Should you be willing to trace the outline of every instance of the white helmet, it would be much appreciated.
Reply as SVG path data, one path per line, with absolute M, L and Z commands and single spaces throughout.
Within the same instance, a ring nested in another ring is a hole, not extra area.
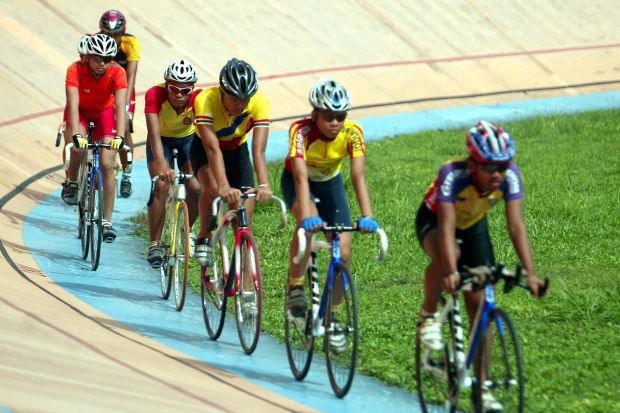
M 184 83 L 195 83 L 197 80 L 197 74 L 195 70 L 191 64 L 182 59 L 174 62 L 168 66 L 164 73 L 164 79 Z
M 328 78 L 322 78 L 311 89 L 309 96 L 309 101 L 313 108 L 321 110 L 326 110 L 334 112 L 344 112 L 350 109 L 351 105 L 351 99 L 346 89 L 340 83 Z
M 94 55 L 98 55 L 104 57 L 112 57 L 116 56 L 117 52 L 117 45 L 115 40 L 111 37 L 107 35 L 102 33 L 98 33 L 88 38 L 88 54 Z
M 80 40 L 77 48 L 78 54 L 83 55 L 88 54 L 88 40 L 90 36 L 91 35 L 84 35 Z

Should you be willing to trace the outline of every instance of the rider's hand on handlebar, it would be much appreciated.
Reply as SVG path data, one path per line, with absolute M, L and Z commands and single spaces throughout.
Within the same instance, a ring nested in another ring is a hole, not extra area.
M 300 224 L 300 227 L 304 229 L 307 232 L 314 232 L 318 231 L 322 227 L 324 223 L 322 219 L 318 216 L 311 216 L 313 217 L 308 217 L 303 219 Z
M 110 143 L 110 149 L 115 150 L 117 150 L 122 147 L 124 142 L 124 138 L 120 136 L 117 136 L 111 140 Z
M 76 146 L 80 149 L 84 149 L 86 148 L 88 144 L 88 140 L 83 137 L 83 135 L 78 133 L 72 136 L 73 141 L 75 146 Z
M 176 174 L 175 170 L 170 168 L 167 168 L 160 171 L 159 176 L 160 181 L 162 181 L 167 183 L 171 183 L 174 181 Z
M 460 282 L 460 277 L 459 273 L 455 271 L 445 276 L 444 280 L 444 284 L 445 288 L 448 293 L 453 294 L 457 292 Z
M 357 226 L 361 232 L 366 233 L 372 233 L 376 232 L 379 227 L 378 223 L 377 222 L 373 217 L 367 216 L 361 216 L 357 221 Z
M 256 195 L 255 197 L 256 201 L 260 202 L 264 202 L 269 201 L 272 199 L 273 193 L 272 189 L 266 184 L 260 184 L 256 190 Z
M 541 298 L 541 291 L 544 285 L 544 281 L 543 281 L 535 275 L 528 275 L 527 277 L 527 281 L 529 289 L 532 295 L 537 298 Z
M 237 208 L 240 203 L 241 190 L 235 188 L 231 188 L 230 186 L 225 186 L 220 189 L 219 194 L 223 201 L 228 204 L 232 208 Z

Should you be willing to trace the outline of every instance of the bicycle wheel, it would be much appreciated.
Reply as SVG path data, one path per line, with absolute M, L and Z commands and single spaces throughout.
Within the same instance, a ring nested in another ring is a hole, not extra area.
M 103 202 L 102 176 L 100 171 L 97 171 L 93 176 L 92 186 L 90 187 L 89 198 L 90 223 L 90 243 L 91 265 L 93 271 L 97 270 L 99 264 L 100 258 L 102 240 Z
M 296 380 L 302 381 L 308 373 L 313 356 L 314 344 L 314 337 L 312 329 L 312 298 L 311 275 L 309 269 L 306 278 L 306 307 L 307 309 L 305 318 L 296 318 L 289 314 L 286 304 L 286 298 L 289 294 L 289 288 L 288 281 L 285 292 L 284 325 L 285 341 L 288 361 L 292 373 Z
M 78 217 L 79 221 L 78 226 L 78 238 L 80 238 L 81 244 L 82 259 L 86 259 L 89 253 L 90 239 L 90 232 L 91 228 L 90 221 L 90 209 L 89 196 L 90 190 L 88 184 L 88 174 L 86 166 L 82 165 L 80 173 L 78 189 Z
M 214 257 L 213 268 L 202 267 L 201 272 L 201 288 L 203 315 L 205 325 L 209 337 L 214 340 L 218 339 L 222 332 L 226 313 L 227 297 L 225 293 L 225 284 L 227 277 L 229 263 L 228 258 L 228 248 L 226 242 L 226 231 L 220 235 L 214 238 L 212 244 Z
M 190 246 L 189 234 L 190 234 L 188 207 L 184 200 L 179 200 L 176 205 L 176 224 L 174 242 L 171 253 L 172 264 L 169 269 L 170 273 L 169 277 L 174 279 L 175 301 L 177 311 L 181 311 L 184 305 L 186 294 L 189 268 Z
M 247 232 L 242 237 L 239 250 L 241 254 L 236 257 L 236 267 L 240 269 L 240 277 L 239 281 L 238 292 L 235 297 L 236 309 L 236 318 L 237 328 L 241 346 L 246 354 L 252 354 L 258 343 L 260 332 L 262 309 L 262 278 L 259 254 L 253 237 L 251 233 Z
M 457 321 L 461 329 L 460 313 L 450 312 L 446 320 L 442 323 L 441 332 L 444 344 L 444 349 L 440 351 L 432 351 L 423 346 L 419 334 L 416 334 L 415 359 L 416 363 L 416 378 L 419 401 L 422 413 L 442 413 L 446 412 L 453 413 L 457 411 L 459 396 L 459 385 L 456 360 L 456 340 L 454 336 Z M 441 297 L 442 306 L 445 304 L 445 298 Z
M 514 326 L 506 312 L 496 307 L 489 313 L 489 327 L 487 339 L 480 338 L 482 361 L 482 367 L 476 377 L 475 390 L 475 397 L 477 410 L 482 411 L 484 393 L 490 391 L 498 402 L 503 406 L 503 411 L 523 413 L 525 402 L 523 364 L 520 347 Z
M 162 266 L 160 268 L 160 284 L 162 297 L 165 301 L 169 298 L 171 291 L 172 281 L 169 275 L 171 243 L 172 237 L 173 213 L 173 209 L 167 205 L 164 217 L 164 223 L 162 227 L 162 232 L 160 238 L 160 245 L 162 246 L 163 254 Z
M 333 391 L 340 398 L 344 397 L 350 389 L 354 375 L 357 358 L 358 346 L 358 311 L 353 281 L 349 271 L 343 264 L 337 264 L 334 270 L 332 286 L 327 285 L 327 311 L 324 318 L 325 327 L 324 346 L 328 374 Z

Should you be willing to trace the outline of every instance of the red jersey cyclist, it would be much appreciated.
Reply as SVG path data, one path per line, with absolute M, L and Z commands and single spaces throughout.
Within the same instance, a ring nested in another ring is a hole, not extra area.
M 287 205 L 295 216 L 297 226 L 305 229 L 309 238 L 312 232 L 319 231 L 323 224 L 334 225 L 351 225 L 351 215 L 343 180 L 341 169 L 344 158 L 350 158 L 350 175 L 362 216 L 357 221 L 357 226 L 364 232 L 375 232 L 378 228 L 378 223 L 373 217 L 370 197 L 365 177 L 365 161 L 366 151 L 363 138 L 363 129 L 359 123 L 346 117 L 351 105 L 351 99 L 345 87 L 332 79 L 321 79 L 312 88 L 309 95 L 309 101 L 312 107 L 311 117 L 293 122 L 289 130 L 289 149 L 281 179 L 281 188 Z M 298 251 L 297 235 L 294 235 L 290 245 L 288 279 L 290 290 L 287 302 L 287 308 L 294 317 L 303 317 L 306 309 L 306 301 L 304 289 L 305 259 L 296 265 L 293 260 Z M 347 266 L 350 260 L 352 233 L 346 232 L 341 234 L 340 243 L 341 257 Z M 343 346 L 344 335 L 331 337 L 330 345 L 338 347 Z M 313 198 L 318 198 L 320 202 L 314 203 Z
M 172 149 L 178 149 L 177 164 L 182 172 L 194 175 L 190 160 L 190 148 L 195 137 L 196 127 L 195 128 L 194 101 L 201 89 L 193 89 L 198 77 L 195 70 L 186 60 L 178 60 L 169 65 L 164 73 L 164 83 L 151 87 L 147 92 L 145 98 L 145 113 L 147 128 L 147 143 L 146 154 L 150 177 L 159 176 L 152 204 L 148 208 L 148 220 L 150 236 L 150 244 L 147 259 L 152 268 L 160 268 L 163 260 L 163 250 L 159 242 L 163 228 L 166 199 L 172 182 L 176 175 L 171 153 Z M 196 179 L 190 179 L 184 183 L 188 189 L 187 203 L 189 212 L 190 229 L 197 217 L 197 203 L 202 188 Z
M 136 37 L 126 32 L 126 18 L 119 10 L 107 10 L 100 18 L 99 25 L 101 32 L 111 37 L 116 41 L 118 48 L 117 53 L 113 59 L 125 70 L 128 84 L 128 90 L 126 102 L 127 118 L 127 125 L 124 136 L 126 145 L 133 151 L 134 146 L 132 137 L 133 129 L 133 121 L 135 110 L 135 86 L 138 64 L 141 57 L 140 43 Z M 120 154 L 123 171 L 120 187 L 120 196 L 126 198 L 132 194 L 131 179 L 131 173 L 132 165 L 127 156 L 127 152 L 123 151 Z
M 271 199 L 272 191 L 268 182 L 268 174 L 265 153 L 269 130 L 269 103 L 266 97 L 258 91 L 258 78 L 252 66 L 243 60 L 232 58 L 220 70 L 219 85 L 202 91 L 195 99 L 196 123 L 199 139 L 195 139 L 191 149 L 192 165 L 204 190 L 199 202 L 200 231 L 195 248 L 195 259 L 203 266 L 211 266 L 213 258 L 210 244 L 211 218 L 211 203 L 217 195 L 234 208 L 240 201 L 240 189 L 244 187 L 254 188 L 255 182 L 248 147 L 248 133 L 253 129 L 252 144 L 252 158 L 259 185 L 257 190 L 256 201 L 263 202 Z M 247 202 L 248 221 L 251 222 L 253 203 Z
M 463 160 L 451 161 L 443 165 L 436 180 L 431 184 L 417 213 L 416 220 L 416 234 L 425 252 L 432 259 L 425 272 L 425 294 L 421 314 L 419 333 L 423 344 L 433 350 L 441 350 L 443 346 L 439 324 L 436 319 L 437 303 L 444 286 L 448 292 L 454 292 L 458 284 L 460 270 L 486 265 L 495 265 L 495 259 L 488 228 L 487 212 L 501 200 L 505 201 L 506 220 L 509 234 L 517 254 L 527 272 L 528 283 L 535 297 L 543 283 L 536 275 L 528 236 L 523 217 L 523 185 L 520 170 L 512 160 L 515 154 L 515 146 L 512 136 L 497 125 L 485 121 L 481 121 L 466 134 L 466 145 L 469 157 Z M 483 295 L 483 291 L 465 292 L 465 301 L 469 319 L 473 320 Z M 489 391 L 483 395 L 484 412 L 502 412 L 502 406 Z
M 67 100 L 64 117 L 67 127 L 65 131 L 65 141 L 68 145 L 75 137 L 79 147 L 73 150 L 68 171 L 69 182 L 64 189 L 63 199 L 70 204 L 75 204 L 77 200 L 77 176 L 80 158 L 75 151 L 85 148 L 88 143 L 85 137 L 88 122 L 92 120 L 96 124 L 93 134 L 93 140 L 111 144 L 111 149 L 119 149 L 123 144 L 123 135 L 126 123 L 125 116 L 125 106 L 127 87 L 127 82 L 124 70 L 111 61 L 117 52 L 117 46 L 113 39 L 103 33 L 88 37 L 88 61 L 86 65 L 78 61 L 68 67 L 66 79 L 66 92 Z M 104 184 L 103 238 L 105 242 L 113 242 L 117 234 L 111 223 L 115 194 L 115 179 L 113 169 L 116 151 L 103 150 L 100 155 Z

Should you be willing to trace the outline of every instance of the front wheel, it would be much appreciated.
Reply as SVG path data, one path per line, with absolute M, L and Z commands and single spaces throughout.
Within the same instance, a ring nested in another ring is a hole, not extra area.
M 175 299 L 176 309 L 181 312 L 185 302 L 189 269 L 190 249 L 190 236 L 189 217 L 187 204 L 183 201 L 179 201 L 175 207 L 176 212 L 174 241 L 171 253 L 171 260 L 173 264 L 169 268 L 169 278 L 173 278 L 174 282 Z
M 476 377 L 475 392 L 476 404 L 479 411 L 483 411 L 485 400 L 491 394 L 502 407 L 504 412 L 512 412 L 523 413 L 525 402 L 523 364 L 520 347 L 514 326 L 506 312 L 496 307 L 489 315 L 488 333 L 486 338 L 480 337 L 481 367 Z
M 214 237 L 212 244 L 214 260 L 212 267 L 201 267 L 201 289 L 203 316 L 206 329 L 209 336 L 212 340 L 217 340 L 220 336 L 223 329 L 226 314 L 227 296 L 225 292 L 225 284 L 228 271 L 228 249 L 226 243 L 226 233 Z
M 160 282 L 162 298 L 166 300 L 170 297 L 172 282 L 170 275 L 170 268 L 171 244 L 173 229 L 173 212 L 172 208 L 168 207 L 165 213 L 165 220 L 163 225 L 159 243 L 161 245 L 163 252 L 163 257 L 162 264 L 160 268 Z
M 103 184 L 101 172 L 97 171 L 93 176 L 92 186 L 90 188 L 89 199 L 90 231 L 90 244 L 91 262 L 92 270 L 96 271 L 99 265 L 102 241 L 103 221 Z
M 249 232 L 243 235 L 239 248 L 240 254 L 236 256 L 236 266 L 239 270 L 240 278 L 236 296 L 236 316 L 237 328 L 241 346 L 246 354 L 252 354 L 258 343 L 260 333 L 262 310 L 262 277 L 259 254 L 252 234 Z
M 420 408 L 423 413 L 455 413 L 458 407 L 459 395 L 459 386 L 456 357 L 459 350 L 464 358 L 463 349 L 457 349 L 457 341 L 454 336 L 456 328 L 460 328 L 460 315 L 457 308 L 457 312 L 452 311 L 448 313 L 447 318 L 441 325 L 441 334 L 445 349 L 437 351 L 431 351 L 424 346 L 421 341 L 418 327 L 416 335 L 415 355 L 416 369 L 416 381 Z M 446 304 L 443 296 L 441 304 Z M 459 323 L 458 327 L 455 323 Z
M 324 317 L 325 332 L 324 337 L 324 345 L 328 374 L 333 391 L 339 397 L 344 397 L 348 392 L 352 383 L 356 366 L 358 347 L 358 312 L 354 286 L 350 271 L 343 265 L 338 263 L 334 269 L 333 279 L 331 284 L 328 280 L 327 303 L 326 313 Z

